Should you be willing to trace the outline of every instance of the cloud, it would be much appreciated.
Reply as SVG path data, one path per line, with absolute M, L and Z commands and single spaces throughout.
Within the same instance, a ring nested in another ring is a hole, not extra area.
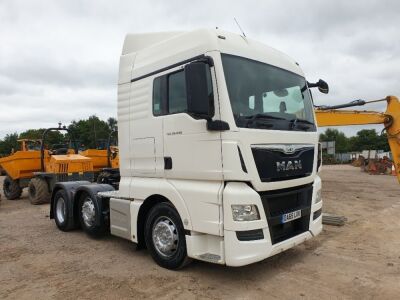
M 400 95 L 400 35 L 397 18 L 400 11 L 400 1 L 342 1 L 277 1 L 175 1 L 109 1 L 105 0 L 87 1 L 36 1 L 0 1 L 0 139 L 7 133 L 34 128 L 53 126 L 60 121 L 65 123 L 94 114 L 105 119 L 110 116 L 116 117 L 118 63 L 124 37 L 127 32 L 145 32 L 217 27 L 234 32 L 240 32 L 232 18 L 236 17 L 247 36 L 261 41 L 288 54 L 299 62 L 309 80 L 314 81 L 323 78 L 330 84 L 331 91 L 329 95 L 314 93 L 315 102 L 319 104 L 337 104 L 360 98 L 367 99 L 379 99 L 389 94 Z M 374 104 L 369 109 L 384 110 L 384 104 Z M 354 126 L 344 130 L 349 134 L 355 134 Z

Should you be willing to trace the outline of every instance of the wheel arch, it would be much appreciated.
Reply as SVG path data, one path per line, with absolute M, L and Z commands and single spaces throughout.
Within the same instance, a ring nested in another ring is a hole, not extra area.
M 141 248 L 146 248 L 145 244 L 144 231 L 146 219 L 148 214 L 153 207 L 160 203 L 165 202 L 171 203 L 173 205 L 171 201 L 167 198 L 166 197 L 159 194 L 155 194 L 146 198 L 141 205 L 138 214 L 137 221 L 137 225 L 138 247 Z
M 138 214 L 136 226 L 137 229 L 138 243 L 139 248 L 144 246 L 144 233 L 145 221 L 148 214 L 152 207 L 160 203 L 165 202 L 171 203 L 171 204 L 176 210 L 181 219 L 183 226 L 185 230 L 192 230 L 192 224 L 189 213 L 188 209 L 183 199 L 179 193 L 174 189 L 169 189 L 165 188 L 159 190 L 159 193 L 150 195 L 143 197 L 145 199 L 141 205 Z
M 73 182 L 62 182 L 56 183 L 54 187 L 53 188 L 51 195 L 50 208 L 50 219 L 54 219 L 54 202 L 56 193 L 60 190 L 64 190 L 67 195 L 67 197 L 66 201 L 73 202 L 71 203 L 72 205 L 75 198 L 76 189 L 77 190 L 80 186 L 84 185 L 89 184 L 91 183 L 87 181 L 77 181 Z M 73 210 L 71 213 L 72 213 L 73 216 Z

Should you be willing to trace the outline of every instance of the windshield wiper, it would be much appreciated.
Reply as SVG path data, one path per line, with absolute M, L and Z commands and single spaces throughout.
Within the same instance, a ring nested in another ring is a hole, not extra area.
M 240 120 L 241 118 L 244 123 L 245 123 L 244 126 L 248 128 L 257 128 L 262 129 L 262 128 L 266 129 L 274 127 L 275 124 L 274 124 L 273 120 L 288 120 L 284 118 L 267 114 L 260 113 L 253 115 L 236 117 Z
M 310 125 L 316 125 L 312 122 L 307 120 L 296 118 L 291 120 L 290 119 L 291 125 L 291 129 L 297 128 L 301 129 L 305 129 L 306 130 L 310 129 Z
M 244 116 L 242 117 L 249 120 L 262 119 L 266 119 L 283 120 L 287 120 L 286 118 L 280 117 L 275 116 L 267 114 L 262 114 L 261 113 L 257 114 L 248 116 Z

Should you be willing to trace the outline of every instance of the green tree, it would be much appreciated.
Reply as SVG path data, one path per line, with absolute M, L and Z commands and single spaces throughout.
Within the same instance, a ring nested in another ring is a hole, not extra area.
M 70 137 L 65 134 L 65 131 L 53 131 L 49 132 L 46 138 L 46 145 L 44 146 L 51 148 L 51 145 L 68 143 L 70 138 Z M 43 134 L 46 129 L 43 128 L 39 129 L 29 129 L 19 134 L 19 139 L 42 139 L 43 135 Z
M 110 126 L 115 126 L 114 119 L 110 118 L 108 122 L 99 119 L 97 116 L 94 115 L 85 120 L 73 121 L 69 127 L 68 127 L 79 142 L 80 146 L 86 148 L 99 148 L 104 147 L 105 143 L 106 142 L 111 131 Z
M 0 141 L 0 156 L 2 156 L 9 155 L 13 150 L 16 151 L 17 151 L 19 147 L 18 142 L 18 135 L 17 133 L 13 133 L 11 134 L 7 134 L 4 138 L 4 139 Z
M 349 140 L 345 135 L 344 133 L 339 131 L 340 130 L 328 128 L 325 132 L 320 134 L 320 141 L 335 141 L 335 149 L 336 153 L 344 153 L 349 151 Z
M 108 118 L 107 122 L 110 130 L 117 130 L 117 120 L 115 118 L 111 117 L 109 118 Z
M 351 151 L 374 150 L 382 150 L 389 151 L 389 147 L 386 134 L 378 135 L 375 129 L 365 129 L 358 131 L 356 136 L 351 139 Z

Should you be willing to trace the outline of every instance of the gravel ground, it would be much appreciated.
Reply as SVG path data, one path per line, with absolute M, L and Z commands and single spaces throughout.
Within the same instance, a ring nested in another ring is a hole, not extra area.
M 170 271 L 158 267 L 145 250 L 137 251 L 133 243 L 111 236 L 98 240 L 88 238 L 81 230 L 65 233 L 58 230 L 53 221 L 48 219 L 49 205 L 31 206 L 25 191 L 21 200 L 15 201 L 1 200 L 0 205 L 0 299 L 87 299 L 91 298 L 106 299 L 140 298 L 179 299 L 263 299 L 268 298 L 291 299 L 347 299 L 398 299 L 400 292 L 400 186 L 394 176 L 374 176 L 361 173 L 358 168 L 347 166 L 324 166 L 322 173 L 323 187 L 324 211 L 344 215 L 348 218 L 348 223 L 342 227 L 325 226 L 323 231 L 317 238 L 297 247 L 253 265 L 239 268 L 232 268 L 196 261 L 181 271 Z

